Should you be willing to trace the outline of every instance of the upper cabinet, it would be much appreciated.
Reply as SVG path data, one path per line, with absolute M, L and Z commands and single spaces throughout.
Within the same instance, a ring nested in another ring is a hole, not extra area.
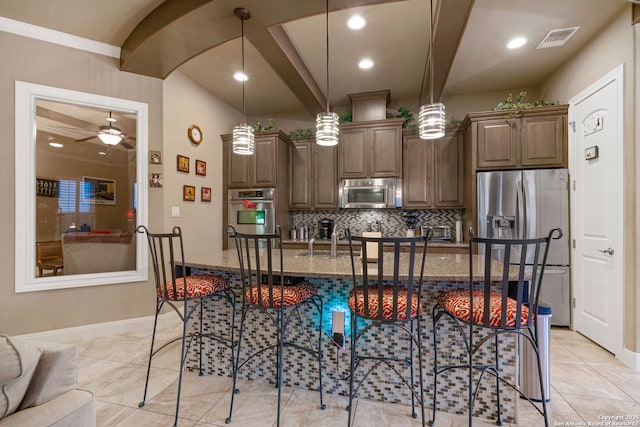
M 439 139 L 429 140 L 420 139 L 415 131 L 405 131 L 403 142 L 403 207 L 411 209 L 450 208 L 464 208 L 463 167 L 463 160 L 462 133 L 452 128 L 448 128 L 445 136 Z
M 329 147 L 316 145 L 314 140 L 300 140 L 295 142 L 291 148 L 289 167 L 290 172 L 289 209 L 338 209 L 337 146 Z
M 340 137 L 338 161 L 338 175 L 340 179 L 367 178 L 400 177 L 402 172 L 402 125 L 405 119 L 391 119 L 387 120 L 375 120 L 363 122 L 346 123 L 340 124 Z
M 251 155 L 242 155 L 234 154 L 231 149 L 232 135 L 222 135 L 223 144 L 225 188 L 242 188 L 279 187 L 288 185 L 288 177 L 280 171 L 287 170 L 288 158 L 288 148 L 290 141 L 287 135 L 280 131 L 257 132 L 255 140 L 255 153 Z
M 472 145 L 472 149 L 476 157 L 476 169 L 485 170 L 560 167 L 567 167 L 568 162 L 567 151 L 567 105 L 557 106 L 541 107 L 525 110 L 519 114 L 508 111 L 494 111 L 469 114 L 465 122 L 465 127 Z

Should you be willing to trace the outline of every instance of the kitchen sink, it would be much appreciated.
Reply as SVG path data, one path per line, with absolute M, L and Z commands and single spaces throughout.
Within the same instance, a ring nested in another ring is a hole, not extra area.
M 312 258 L 327 259 L 331 259 L 331 256 L 329 252 L 321 251 L 314 251 L 313 255 L 311 257 Z M 309 252 L 305 251 L 304 252 L 300 252 L 294 255 L 295 258 L 310 257 Z M 347 252 L 338 252 L 337 257 L 338 259 L 343 258 L 350 258 L 350 254 Z

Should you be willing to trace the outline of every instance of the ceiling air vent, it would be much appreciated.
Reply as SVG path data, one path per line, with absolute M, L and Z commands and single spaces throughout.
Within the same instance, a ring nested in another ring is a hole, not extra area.
M 536 48 L 539 49 L 554 47 L 558 47 L 564 45 L 577 31 L 581 27 L 580 26 L 562 29 L 557 29 L 549 31 L 542 40 Z

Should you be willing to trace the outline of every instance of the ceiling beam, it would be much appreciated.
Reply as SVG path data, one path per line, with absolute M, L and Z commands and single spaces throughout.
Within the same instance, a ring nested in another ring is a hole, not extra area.
M 433 48 L 434 64 L 434 79 L 433 96 L 434 102 L 438 102 L 440 98 L 469 18 L 475 0 L 438 0 L 436 13 L 434 17 L 434 46 L 429 48 Z M 422 105 L 430 102 L 431 87 L 430 82 L 430 52 L 427 57 L 420 96 L 420 104 Z

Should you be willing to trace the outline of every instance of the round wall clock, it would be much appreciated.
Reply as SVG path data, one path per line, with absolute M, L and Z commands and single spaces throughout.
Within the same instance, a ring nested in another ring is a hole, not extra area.
M 197 127 L 195 124 L 188 128 L 188 136 L 192 143 L 196 144 L 200 144 L 201 143 L 203 138 L 203 134 L 201 130 L 198 125 Z

